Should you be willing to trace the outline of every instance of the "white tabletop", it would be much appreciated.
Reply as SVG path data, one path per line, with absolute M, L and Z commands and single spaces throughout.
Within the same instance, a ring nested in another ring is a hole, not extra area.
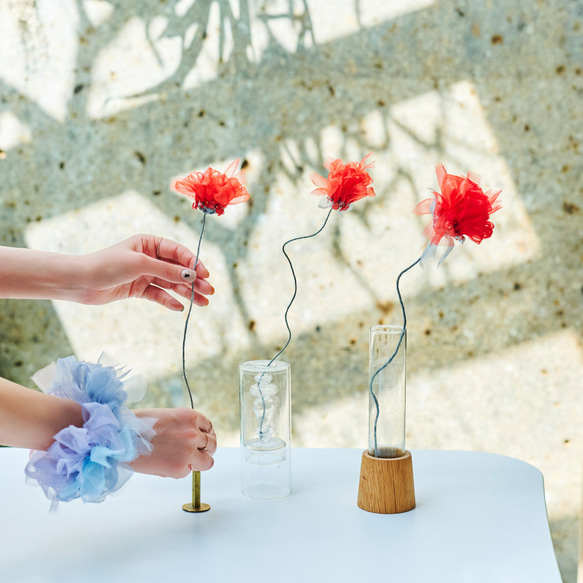
M 417 508 L 402 515 L 376 515 L 361 510 L 356 506 L 361 450 L 293 449 L 293 493 L 289 498 L 273 501 L 253 500 L 240 496 L 239 449 L 219 449 L 214 469 L 202 475 L 203 502 L 211 503 L 211 511 L 204 514 L 186 514 L 180 506 L 190 501 L 191 483 L 189 478 L 179 481 L 135 474 L 128 486 L 101 504 L 84 504 L 79 501 L 61 504 L 57 514 L 50 514 L 42 490 L 25 486 L 23 473 L 27 451 L 0 449 L 0 579 L 2 583 L 180 582 L 185 581 L 271 583 L 337 582 L 514 583 L 561 583 L 547 520 L 542 475 L 534 466 L 506 457 L 483 453 L 436 451 L 412 451 Z

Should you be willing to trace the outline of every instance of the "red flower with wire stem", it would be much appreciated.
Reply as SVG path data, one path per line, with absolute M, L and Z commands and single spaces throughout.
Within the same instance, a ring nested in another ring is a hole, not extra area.
M 424 230 L 424 234 L 429 240 L 429 244 L 423 255 L 435 253 L 435 248 L 444 238 L 447 245 L 452 249 L 455 239 L 463 243 L 466 237 L 479 244 L 483 240 L 491 237 L 495 225 L 489 220 L 491 215 L 502 207 L 501 202 L 497 200 L 501 192 L 483 191 L 479 184 L 480 177 L 470 172 L 467 176 L 458 176 L 447 173 L 443 165 L 437 165 L 436 171 L 440 192 L 433 191 L 434 197 L 425 200 L 418 204 L 414 210 L 415 215 L 432 214 L 433 219 Z M 450 248 L 440 262 L 445 258 L 451 249 Z
M 341 160 L 330 157 L 325 161 L 324 165 L 329 171 L 327 179 L 316 173 L 311 174 L 311 181 L 318 187 L 312 193 L 328 197 L 327 204 L 336 210 L 345 211 L 349 209 L 351 204 L 367 196 L 375 196 L 375 191 L 370 185 L 373 181 L 366 169 L 374 167 L 375 162 L 366 162 L 371 154 L 367 154 L 360 162 L 351 162 L 345 163 Z
M 193 172 L 183 179 L 173 181 L 171 187 L 178 192 L 187 196 L 193 200 L 193 209 L 200 209 L 205 213 L 222 215 L 227 206 L 244 202 L 249 199 L 249 194 L 244 186 L 245 178 L 243 172 L 235 173 L 240 160 L 236 160 L 222 173 L 210 167 L 204 172 Z

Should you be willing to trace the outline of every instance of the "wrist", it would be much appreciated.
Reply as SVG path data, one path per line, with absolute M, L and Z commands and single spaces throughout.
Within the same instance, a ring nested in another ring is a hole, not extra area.
M 42 432 L 38 437 L 38 444 L 28 446 L 32 449 L 44 451 L 48 450 L 55 440 L 54 438 L 61 430 L 71 426 L 82 427 L 84 423 L 82 409 L 81 405 L 70 399 L 65 399 L 57 397 L 53 395 L 46 395 L 47 399 L 46 405 L 48 410 L 45 416 L 46 422 Z
M 47 260 L 48 267 L 51 273 L 48 275 L 45 287 L 47 299 L 63 300 L 79 302 L 83 300 L 85 272 L 81 256 L 68 255 L 51 253 Z
M 56 401 L 68 401 L 60 408 L 61 416 L 50 416 L 55 422 L 55 426 L 48 429 L 49 433 L 55 430 L 53 441 L 47 449 L 33 451 L 24 472 L 30 480 L 38 483 L 52 502 L 51 508 L 55 508 L 59 502 L 81 498 L 86 502 L 100 502 L 110 493 L 120 488 L 132 473 L 129 463 L 152 450 L 151 440 L 155 434 L 153 427 L 155 419 L 139 419 L 124 405 L 127 398 L 123 380 L 125 373 L 118 367 L 81 362 L 73 356 L 57 361 L 52 381 L 47 391 Z M 69 404 L 71 400 L 80 407 L 82 418 L 80 423 L 77 409 Z
M 68 425 L 83 425 L 81 406 L 73 401 L 56 397 L 21 386 L 6 379 L 0 379 L 0 443 L 7 446 L 19 447 L 42 450 L 48 449 L 53 442 L 53 436 Z
M 82 271 L 82 263 L 79 257 L 21 248 L 0 247 L 0 297 L 16 299 L 74 299 L 83 280 Z

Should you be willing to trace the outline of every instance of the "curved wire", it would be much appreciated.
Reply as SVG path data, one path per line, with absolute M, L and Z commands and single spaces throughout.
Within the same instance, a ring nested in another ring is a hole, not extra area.
M 271 360 L 266 367 L 269 368 L 273 363 L 286 349 L 290 343 L 292 338 L 292 334 L 288 319 L 289 311 L 297 295 L 298 288 L 296 275 L 290 258 L 286 252 L 285 248 L 289 243 L 314 237 L 320 233 L 325 227 L 329 219 L 333 209 L 333 207 L 331 207 L 321 227 L 316 232 L 312 234 L 291 239 L 285 242 L 282 247 L 282 251 L 287 260 L 291 270 L 294 283 L 294 293 L 285 311 L 284 320 L 288 333 L 288 340 L 284 346 Z M 266 372 L 263 372 L 257 384 L 261 399 L 263 408 L 261 421 L 260 422 L 259 435 L 262 435 L 266 411 L 265 399 L 261 387 L 261 381 Z
M 192 393 L 187 376 L 185 362 L 185 349 L 188 325 L 192 309 L 194 298 L 195 284 L 196 278 L 192 283 L 190 305 L 185 323 L 182 346 L 182 364 L 183 376 L 188 392 L 190 400 L 191 408 L 194 409 L 194 406 Z M 199 260 L 201 244 L 204 232 L 206 220 L 206 213 L 203 213 L 203 220 L 197 248 L 196 258 L 193 270 L 196 271 Z
M 312 238 L 319 234 L 325 227 L 331 214 L 333 207 L 331 207 L 321 227 L 313 234 L 299 237 L 291 239 L 285 242 L 282 247 L 282 251 L 288 262 L 291 270 L 294 283 L 294 293 L 287 307 L 284 315 L 284 319 L 288 334 L 288 339 L 285 345 L 271 360 L 268 365 L 268 367 L 283 353 L 291 341 L 292 335 L 288 320 L 288 313 L 297 295 L 298 288 L 296 275 L 290 258 L 286 252 L 285 249 L 288 244 L 297 241 Z
M 403 320 L 403 326 L 397 346 L 395 350 L 387 362 L 372 375 L 369 385 L 369 392 L 373 399 L 375 404 L 376 412 L 373 435 L 375 454 L 378 448 L 377 435 L 378 421 L 380 414 L 380 408 L 377 396 L 375 394 L 373 388 L 373 384 L 377 376 L 393 361 L 401 346 L 406 330 L 407 319 L 404 304 L 400 290 L 400 280 L 403 275 L 414 267 L 421 261 L 421 256 L 412 264 L 401 272 L 397 278 L 396 287 L 400 305 L 402 310 Z

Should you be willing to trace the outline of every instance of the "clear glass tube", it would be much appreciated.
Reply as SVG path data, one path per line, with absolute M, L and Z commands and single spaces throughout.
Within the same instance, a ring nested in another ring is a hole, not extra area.
M 291 380 L 290 365 L 284 362 L 276 361 L 269 366 L 269 360 L 257 360 L 243 363 L 239 365 L 240 387 L 240 415 L 241 427 L 240 436 L 242 459 L 242 495 L 254 498 L 279 498 L 287 496 L 291 493 Z
M 371 326 L 369 340 L 369 452 L 371 456 L 383 458 L 395 458 L 405 454 L 406 379 L 406 330 L 399 326 L 387 325 Z

